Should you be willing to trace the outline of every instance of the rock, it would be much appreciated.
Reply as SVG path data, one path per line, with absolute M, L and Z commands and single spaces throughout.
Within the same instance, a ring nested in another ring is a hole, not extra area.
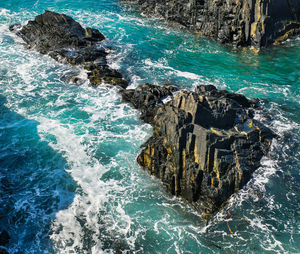
M 89 28 L 84 28 L 70 17 L 63 14 L 47 11 L 44 13 L 37 16 L 34 21 L 29 21 L 28 24 L 22 27 L 18 24 L 10 26 L 10 30 L 14 32 L 19 36 L 27 43 L 29 48 L 33 48 L 42 54 L 46 54 L 58 61 L 65 61 L 73 65 L 82 65 L 84 69 L 88 70 L 88 76 L 92 85 L 98 85 L 103 83 L 117 85 L 123 88 L 126 88 L 128 84 L 122 77 L 120 73 L 108 67 L 106 58 L 107 54 L 104 48 L 98 44 L 105 39 L 104 35 L 100 33 L 97 29 Z
M 136 109 L 140 109 L 141 113 L 141 119 L 147 123 L 151 123 L 154 117 L 159 106 L 163 105 L 163 99 L 169 96 L 172 96 L 174 92 L 178 90 L 177 87 L 172 86 L 168 84 L 164 84 L 163 86 L 157 86 L 147 83 L 140 86 L 136 89 L 130 89 L 121 91 L 122 99 L 126 102 L 130 102 Z
M 0 234 L 0 246 L 5 246 L 9 243 L 10 237 L 8 233 L 6 232 L 8 231 L 3 230 Z
M 268 0 L 264 1 L 260 0 L 191 0 L 184 1 L 176 0 L 138 0 L 134 1 L 130 0 L 121 0 L 124 2 L 137 4 L 145 15 L 162 18 L 168 22 L 176 23 L 193 31 L 202 36 L 211 38 L 222 43 L 228 43 L 234 46 L 253 46 L 258 49 L 263 46 L 269 46 L 273 44 L 277 44 L 296 34 L 300 34 L 300 0 L 292 0 L 280 1 Z
M 214 86 L 198 86 L 194 92 L 188 91 L 180 91 L 168 102 L 163 105 L 161 98 L 172 93 L 168 88 L 145 84 L 135 90 L 124 91 L 123 98 L 131 103 L 142 111 L 142 119 L 154 124 L 154 134 L 144 145 L 142 150 L 137 159 L 138 163 L 145 168 L 152 174 L 161 179 L 173 195 L 179 196 L 191 203 L 198 211 L 211 214 L 221 207 L 233 193 L 242 188 L 249 180 L 253 172 L 259 167 L 262 156 L 268 153 L 271 141 L 274 136 L 273 132 L 253 118 L 253 108 L 257 106 L 255 101 L 248 100 L 245 96 L 217 90 Z
M 7 250 L 5 249 L 0 247 L 0 254 L 9 254 Z
M 8 251 L 3 247 L 1 246 L 7 246 L 9 243 L 10 237 L 8 233 L 6 232 L 8 231 L 3 230 L 0 234 L 0 254 L 8 254 Z

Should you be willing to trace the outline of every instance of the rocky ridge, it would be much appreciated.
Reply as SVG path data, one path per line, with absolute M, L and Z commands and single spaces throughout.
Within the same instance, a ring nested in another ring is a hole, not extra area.
M 80 25 L 71 18 L 65 15 L 46 11 L 21 28 L 15 25 L 11 27 L 28 45 L 43 54 L 48 54 L 59 61 L 63 60 L 71 64 L 80 65 L 89 70 L 88 76 L 92 85 L 104 83 L 109 83 L 120 87 L 119 91 L 124 101 L 130 103 L 141 112 L 141 120 L 154 125 L 154 135 L 145 143 L 137 159 L 138 163 L 152 174 L 161 179 L 171 193 L 184 199 L 194 206 L 196 210 L 210 214 L 220 208 L 232 194 L 243 187 L 249 180 L 253 172 L 259 167 L 262 156 L 267 155 L 274 133 L 253 118 L 253 111 L 257 106 L 257 100 L 249 100 L 244 96 L 217 89 L 213 86 L 199 86 L 193 91 L 179 91 L 177 87 L 167 84 L 160 86 L 148 84 L 141 85 L 136 89 L 126 89 L 127 83 L 118 72 L 109 68 L 106 63 L 106 52 L 97 46 L 105 38 L 98 30 L 90 28 L 83 29 Z
M 104 48 L 98 44 L 106 38 L 102 35 L 99 30 L 91 28 L 84 28 L 70 17 L 65 15 L 49 11 L 45 11 L 45 13 L 37 16 L 33 21 L 29 21 L 27 25 L 22 26 L 18 24 L 10 26 L 10 30 L 15 32 L 19 36 L 27 43 L 29 48 L 33 48 L 42 54 L 46 54 L 58 61 L 62 62 L 66 62 L 72 65 L 80 65 L 86 70 L 91 84 L 96 86 L 103 83 L 115 85 L 125 88 L 128 86 L 128 82 L 123 79 L 121 74 L 108 66 L 106 58 L 107 54 Z M 76 76 L 74 80 L 76 83 Z
M 300 33 L 300 0 L 285 0 L 281 1 L 267 0 L 191 0 L 184 1 L 176 0 L 121 0 L 124 2 L 138 5 L 142 12 L 148 16 L 161 18 L 169 22 L 178 24 L 191 30 L 196 32 L 198 35 L 211 38 L 222 43 L 226 43 L 231 44 L 236 47 L 241 46 L 252 46 L 257 49 L 274 44 L 278 44 L 292 36 Z

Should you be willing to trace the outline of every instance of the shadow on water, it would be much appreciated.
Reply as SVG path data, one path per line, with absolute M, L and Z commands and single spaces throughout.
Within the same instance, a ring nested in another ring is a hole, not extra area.
M 72 202 L 75 194 L 76 184 L 69 174 L 64 170 L 68 167 L 66 160 L 46 143 L 40 139 L 37 129 L 38 122 L 26 119 L 22 116 L 16 113 L 11 111 L 4 105 L 6 101 L 4 97 L 0 95 L 0 231 L 5 230 L 9 233 L 10 238 L 9 244 L 5 246 L 10 253 L 53 253 L 52 245 L 49 236 L 51 233 L 51 223 L 57 212 L 68 207 Z

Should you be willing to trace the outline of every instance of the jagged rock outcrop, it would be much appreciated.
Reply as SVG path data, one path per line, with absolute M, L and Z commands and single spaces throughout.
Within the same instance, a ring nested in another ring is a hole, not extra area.
M 10 30 L 15 32 L 19 36 L 28 44 L 29 48 L 33 48 L 43 54 L 47 54 L 58 61 L 65 61 L 73 65 L 82 65 L 88 72 L 88 77 L 92 85 L 98 85 L 103 83 L 115 85 L 126 88 L 128 84 L 119 72 L 108 67 L 106 58 L 107 54 L 104 48 L 97 45 L 106 38 L 97 29 L 89 28 L 84 28 L 70 17 L 63 14 L 47 11 L 44 13 L 37 16 L 34 21 L 29 21 L 28 24 L 22 27 L 18 24 L 10 27 Z
M 130 92 L 131 98 L 126 100 L 132 102 L 138 108 L 151 111 L 155 108 L 154 112 L 143 112 L 144 115 L 148 115 L 152 117 L 143 119 L 154 124 L 154 134 L 145 144 L 137 159 L 139 164 L 145 168 L 152 174 L 161 179 L 171 193 L 188 201 L 198 210 L 209 214 L 215 211 L 236 191 L 242 188 L 249 180 L 252 174 L 260 165 L 260 161 L 263 155 L 267 154 L 274 135 L 272 131 L 253 119 L 253 110 L 258 102 L 249 100 L 242 95 L 217 90 L 214 86 L 198 86 L 194 92 L 188 91 L 180 91 L 171 100 L 164 104 L 160 101 L 161 96 L 169 95 L 165 87 L 161 87 L 145 84 L 134 92 Z M 155 91 L 156 97 L 150 95 L 151 91 Z M 159 103 L 154 106 L 155 101 Z
M 155 16 L 164 19 L 169 22 L 174 22 L 197 32 L 199 35 L 211 38 L 222 43 L 229 43 L 235 46 L 253 46 L 256 48 L 277 44 L 296 34 L 300 33 L 300 0 L 284 0 L 280 1 L 272 0 L 189 0 L 185 1 L 177 0 L 121 0 L 124 2 L 138 4 L 143 13 L 151 17 Z

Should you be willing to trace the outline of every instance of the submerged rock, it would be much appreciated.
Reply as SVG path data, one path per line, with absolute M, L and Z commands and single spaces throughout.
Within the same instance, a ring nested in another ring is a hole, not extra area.
M 155 16 L 180 25 L 196 32 L 201 36 L 209 37 L 222 43 L 229 43 L 235 46 L 253 46 L 257 48 L 279 43 L 296 34 L 300 34 L 300 0 L 275 1 L 273 0 L 211 0 L 189 0 L 185 1 L 177 0 L 121 0 L 124 2 L 138 4 L 143 13 L 151 17 Z
M 28 24 L 22 27 L 18 24 L 11 26 L 10 30 L 15 32 L 19 36 L 27 43 L 29 48 L 33 48 L 43 54 L 47 54 L 58 61 L 65 61 L 73 65 L 82 65 L 88 72 L 88 77 L 92 85 L 98 85 L 103 83 L 117 85 L 123 88 L 127 87 L 128 83 L 124 80 L 119 72 L 108 67 L 106 58 L 107 54 L 104 48 L 98 44 L 105 39 L 104 35 L 100 33 L 97 29 L 89 28 L 84 28 L 70 17 L 63 14 L 47 11 L 44 13 L 37 16 L 34 21 L 29 21 Z
M 139 164 L 145 168 L 152 174 L 161 179 L 173 195 L 179 196 L 190 202 L 199 212 L 212 213 L 222 206 L 227 199 L 235 192 L 243 187 L 249 180 L 253 172 L 259 167 L 262 156 L 267 155 L 274 133 L 253 118 L 253 110 L 256 106 L 256 101 L 248 100 L 245 96 L 217 90 L 214 86 L 198 86 L 194 92 L 188 91 L 181 91 L 175 95 L 173 99 L 163 104 L 160 98 L 170 93 L 166 88 L 146 84 L 134 91 L 128 92 L 133 99 L 129 100 L 137 108 L 142 109 L 142 115 L 151 116 L 145 120 L 154 124 L 154 134 L 145 144 L 137 160 Z

